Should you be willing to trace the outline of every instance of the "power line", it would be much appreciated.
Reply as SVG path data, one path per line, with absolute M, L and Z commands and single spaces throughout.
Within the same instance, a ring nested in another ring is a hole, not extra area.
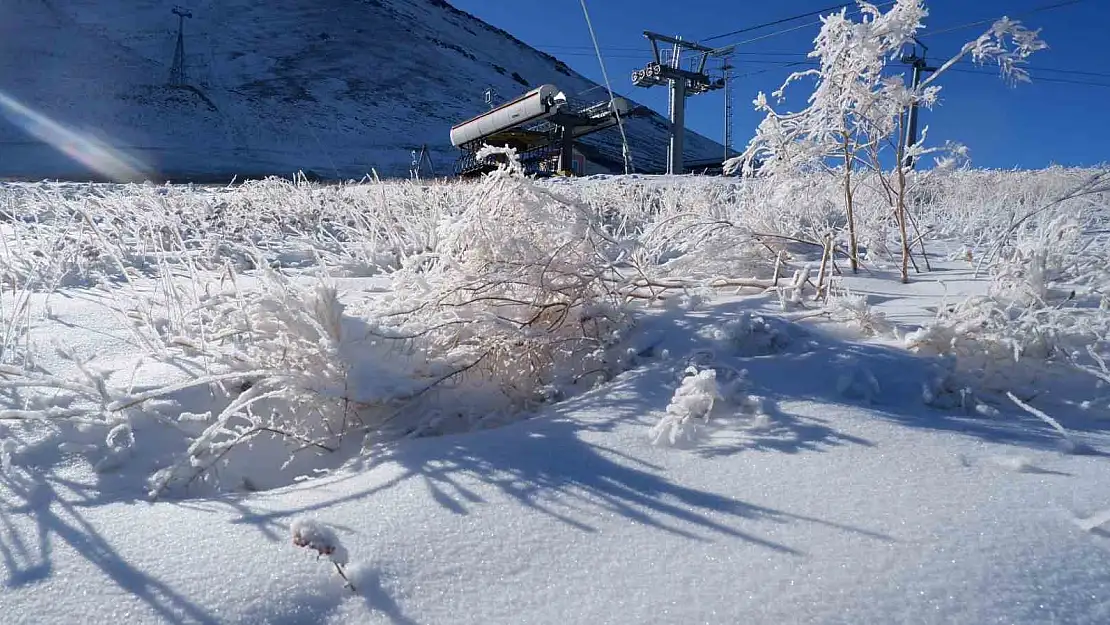
M 702 39 L 708 41 L 719 39 L 776 25 L 849 6 L 848 4 L 839 4 L 834 6 L 757 25 Z M 795 61 L 782 61 L 757 58 L 745 58 L 746 64 L 779 66 L 733 75 L 733 80 L 770 72 L 776 69 L 817 64 L 813 60 Z M 1110 78 L 1110 74 L 1092 71 L 1026 66 L 1027 71 L 1038 73 L 1043 72 L 1102 78 Z M 820 19 L 800 25 L 768 33 L 730 45 L 745 45 L 820 24 Z M 1034 7 L 1013 15 L 1019 17 L 1080 4 L 1088 0 L 1064 0 L 1053 3 Z M 980 25 L 994 23 L 997 19 L 985 19 L 952 26 L 933 31 L 926 31 L 925 35 L 930 37 Z M 733 54 L 754 57 L 771 56 L 792 57 L 809 57 L 807 52 L 796 53 L 781 51 L 753 52 L 734 51 Z M 1036 81 L 1093 86 L 1110 86 L 1105 83 L 1065 78 L 1057 78 L 1038 76 Z M 542 47 L 572 50 L 589 50 L 589 52 L 558 52 L 562 56 L 593 56 L 598 52 L 584 46 L 552 45 Z M 952 71 L 993 75 L 993 72 L 983 72 L 957 68 Z M 638 51 L 640 48 L 626 48 L 612 47 L 605 50 L 617 50 Z M 612 58 L 641 58 L 617 54 L 608 56 Z M 880 8 L 896 3 L 890 1 L 874 5 Z M 847 13 L 852 14 L 859 12 L 856 8 Z
M 1070 78 L 1037 76 L 1040 72 L 1083 75 L 1093 77 L 1110 79 L 1110 73 L 1106 73 L 1033 66 L 1024 66 L 1025 70 L 1029 71 L 1034 81 L 1097 86 L 1110 86 L 1110 83 L 1104 83 L 1093 81 L 1087 81 Z M 776 66 L 732 76 L 736 78 L 746 77 L 770 72 L 780 68 L 784 68 L 807 65 L 812 66 L 817 66 L 819 62 L 810 60 L 790 62 L 765 60 L 761 61 L 749 61 L 748 64 L 763 65 L 771 65 Z M 953 67 L 952 71 L 985 75 L 997 75 L 997 72 L 959 67 Z M 973 61 L 965 61 L 965 64 L 973 64 Z
M 822 24 L 821 20 L 813 20 L 797 26 L 769 33 L 756 37 L 738 42 L 730 45 L 743 45 L 785 34 L 813 26 Z M 886 2 L 880 3 L 874 5 L 877 9 L 896 4 L 894 0 Z M 855 15 L 861 11 L 857 8 L 847 12 L 848 15 Z M 849 5 L 840 5 L 832 8 L 842 8 Z M 806 15 L 806 16 L 824 12 L 823 10 Z M 763 26 L 752 27 L 745 30 L 752 30 Z
M 1081 85 L 1105 87 L 1110 88 L 1110 82 L 1099 82 L 1078 80 L 1065 78 L 1043 77 L 1033 77 L 1033 82 L 1046 82 Z M 950 71 L 962 73 L 981 75 L 995 75 L 994 72 L 960 68 L 953 67 Z M 1029 69 L 1036 71 L 1034 67 Z
M 627 138 L 619 110 L 616 105 L 613 92 L 604 61 L 586 4 L 586 0 L 579 0 L 602 73 L 604 81 L 610 100 L 610 108 L 615 116 L 622 140 L 622 152 L 625 174 L 630 173 L 631 163 L 631 157 Z M 565 128 L 563 132 L 568 132 Z
M 596 52 L 583 50 L 579 52 L 560 52 L 558 57 L 588 57 L 592 58 L 596 56 Z M 607 59 L 643 59 L 643 53 L 637 55 L 620 53 L 619 54 L 605 53 Z M 744 62 L 758 63 L 761 62 L 773 62 L 769 59 L 755 58 L 761 56 L 759 53 L 748 53 L 743 58 Z M 793 54 L 769 55 L 773 59 L 792 58 L 806 57 L 808 53 L 791 53 Z
M 1076 70 L 1052 68 L 1036 66 L 1031 68 L 1027 66 L 1026 69 L 1042 72 L 1046 72 L 1081 75 L 1088 76 L 1110 78 L 1110 73 L 1102 72 L 1096 72 L 1084 70 Z
M 1031 72 L 1041 72 L 1065 74 L 1070 74 L 1100 78 L 1106 78 L 1110 79 L 1110 72 L 1097 72 L 1093 71 L 1064 69 L 1051 67 L 1033 66 L 1026 65 L 1022 68 Z M 774 65 L 791 66 L 805 64 L 818 65 L 818 61 L 803 61 L 793 62 L 769 60 L 749 60 L 747 64 L 766 65 Z M 958 62 L 963 65 L 979 65 L 972 60 L 965 59 Z M 990 74 L 994 72 L 984 72 Z
M 850 4 L 840 4 L 831 7 L 776 20 L 703 39 L 701 41 L 710 41 L 787 22 L 832 10 L 848 7 Z M 597 52 L 590 46 L 559 44 L 534 46 L 540 49 L 558 50 L 560 56 L 594 56 Z M 762 35 L 729 45 L 743 45 L 785 34 L 820 24 L 820 19 L 796 26 Z M 1014 15 L 1014 17 L 1023 17 L 1028 15 L 1082 3 L 1088 0 L 1064 0 L 1054 3 L 1035 7 Z M 927 30 L 924 34 L 930 37 L 976 26 L 993 23 L 997 19 L 983 19 L 935 30 Z M 801 56 L 807 54 L 781 51 L 753 52 L 735 51 L 734 54 L 744 56 Z M 641 52 L 642 48 L 635 47 L 602 47 L 603 51 Z M 875 4 L 880 8 L 896 4 L 892 1 Z M 851 14 L 859 13 L 858 8 L 847 12 Z M 619 59 L 621 55 L 606 55 Z M 584 51 L 580 53 L 574 52 L 578 50 Z
M 1081 70 L 1064 69 L 1051 67 L 1046 67 L 1034 65 L 1022 65 L 1022 69 L 1032 72 L 1041 72 L 1087 76 L 1101 78 L 1110 78 L 1110 73 Z M 971 59 L 963 59 L 957 63 L 964 65 L 971 65 L 982 68 L 982 64 L 978 63 Z M 989 74 L 995 72 L 985 72 Z
M 1017 14 L 1013 17 L 1023 17 L 1032 14 L 1069 6 L 1084 2 L 1087 0 L 1064 0 L 1052 4 L 1035 7 Z M 975 21 L 946 28 L 929 32 L 926 34 L 931 37 L 963 29 L 986 24 L 992 24 L 998 19 L 996 18 Z
M 702 41 L 710 41 L 783 23 L 833 10 L 843 9 L 851 5 L 841 4 L 815 11 L 765 23 L 702 39 Z M 739 42 L 732 45 L 742 45 L 784 34 L 812 26 L 821 24 L 821 20 L 815 20 L 804 24 L 777 31 Z M 1013 17 L 1022 17 L 1032 14 L 1078 4 L 1088 0 L 1062 0 L 1062 1 L 1046 5 L 1035 7 L 1017 14 Z M 928 32 L 929 37 L 961 29 L 995 22 L 997 19 L 985 19 L 946 28 L 941 30 Z M 895 0 L 876 4 L 875 8 L 882 8 L 896 4 Z M 859 8 L 847 12 L 853 15 L 860 12 Z
M 809 12 L 764 23 L 701 39 L 701 41 L 711 41 L 719 39 L 776 25 L 807 17 L 841 9 L 848 7 L 850 3 L 844 3 Z
M 778 67 L 763 69 L 736 75 L 732 78 L 740 78 L 752 76 L 770 72 L 782 68 L 805 65 L 816 65 L 816 62 L 812 61 L 799 61 L 795 62 L 786 62 Z
M 533 45 L 536 49 L 545 50 L 555 50 L 560 54 L 570 54 L 570 52 L 563 52 L 563 50 L 578 51 L 589 52 L 592 56 L 594 50 L 593 46 L 579 45 L 554 44 L 550 45 Z M 732 54 L 738 55 L 755 55 L 778 56 L 798 56 L 806 54 L 804 53 L 792 52 L 777 50 L 773 51 L 767 51 L 751 52 L 737 51 Z M 637 47 L 601 46 L 601 51 L 606 52 L 614 51 L 621 52 L 638 52 L 642 57 L 643 47 Z

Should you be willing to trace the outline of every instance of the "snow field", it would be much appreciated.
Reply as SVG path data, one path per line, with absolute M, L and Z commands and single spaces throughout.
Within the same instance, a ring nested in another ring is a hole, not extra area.
M 476 184 L 386 183 L 334 186 L 267 180 L 230 188 L 8 184 L 0 190 L 4 224 L 2 485 L 5 526 L 0 535 L 8 586 L 1 606 L 43 622 L 128 613 L 139 622 L 734 622 L 742 616 L 754 622 L 1098 622 L 1106 617 L 1105 466 L 1107 416 L 1106 189 L 1096 171 L 1052 169 L 1038 172 L 957 171 L 922 174 L 913 182 L 933 268 L 898 284 L 896 249 L 881 188 L 861 185 L 857 216 L 864 270 L 852 276 L 840 255 L 817 293 L 821 240 L 843 228 L 836 180 L 815 175 L 783 181 L 624 177 L 535 183 L 504 170 Z M 292 542 L 305 527 L 346 549 L 351 592 L 329 562 Z M 1020 407 L 1006 393 L 1049 417 L 1054 425 Z
M 933 260 L 938 271 L 919 275 L 920 290 L 943 286 L 951 272 L 977 273 L 935 307 L 911 305 L 914 291 L 882 277 L 896 261 L 890 246 L 873 242 L 885 229 L 879 188 L 857 192 L 864 272 L 847 277 L 834 258 L 822 301 L 813 301 L 815 244 L 841 223 L 834 181 L 814 176 L 773 183 L 620 178 L 537 185 L 505 170 L 477 185 L 393 183 L 328 187 L 272 180 L 219 189 L 142 186 L 6 186 L 7 225 L 4 357 L 13 401 L 10 418 L 78 423 L 83 432 L 104 430 L 98 462 L 114 468 L 136 444 L 135 419 L 146 429 L 170 429 L 187 444 L 178 463 L 157 469 L 150 494 L 212 480 L 214 488 L 270 488 L 292 479 L 279 465 L 254 476 L 230 469 L 223 484 L 209 468 L 234 464 L 232 449 L 249 441 L 258 457 L 283 457 L 295 471 L 319 469 L 300 457 L 345 457 L 381 440 L 460 431 L 502 423 L 602 382 L 643 359 L 636 327 L 654 310 L 692 310 L 726 290 L 772 295 L 786 318 L 828 318 L 867 336 L 938 356 L 936 375 L 921 381 L 924 402 L 992 414 L 990 394 L 1037 395 L 1037 380 L 1053 371 L 1083 371 L 1096 383 L 1106 383 L 1107 263 L 1105 192 L 1091 171 L 1047 170 L 1031 176 L 993 172 L 925 173 L 917 184 L 921 226 L 949 256 Z M 790 333 L 749 315 L 717 330 L 734 349 L 771 350 Z M 707 417 L 714 384 L 694 367 L 700 390 L 671 413 L 678 420 Z M 866 398 L 880 390 L 872 372 L 848 366 L 839 376 L 840 391 Z M 966 197 L 976 187 L 1010 188 L 1011 203 Z M 963 206 L 975 201 L 997 215 L 991 222 Z M 898 324 L 906 309 L 916 310 L 918 324 Z M 91 314 L 72 303 L 93 300 L 102 308 Z M 884 312 L 883 299 L 902 306 L 903 311 Z M 89 323 L 101 328 L 101 338 L 89 339 Z M 1088 407 L 1103 408 L 1104 398 L 1090 397 Z M 868 295 L 868 290 L 894 290 L 895 296 Z

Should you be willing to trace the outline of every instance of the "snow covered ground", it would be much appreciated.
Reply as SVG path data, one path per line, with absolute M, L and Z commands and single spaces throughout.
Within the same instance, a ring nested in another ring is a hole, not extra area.
M 827 282 L 828 299 L 816 297 L 818 251 L 808 244 L 837 219 L 835 180 L 799 179 L 792 185 L 686 178 L 605 178 L 536 184 L 506 174 L 468 185 L 381 184 L 322 187 L 267 181 L 230 189 L 138 186 L 11 185 L 0 188 L 5 233 L 0 432 L 0 547 L 3 623 L 131 622 L 224 623 L 1100 623 L 1110 622 L 1110 374 L 1105 370 L 1109 194 L 1092 170 L 1017 173 L 972 171 L 922 176 L 916 189 L 930 267 L 900 285 L 879 191 L 859 193 L 865 269 Z M 571 287 L 549 276 L 585 276 L 607 262 L 600 288 L 573 290 L 574 326 L 608 322 L 597 332 L 517 322 Z M 482 285 L 477 297 L 457 299 L 464 285 Z M 543 288 L 511 288 L 507 275 Z M 315 551 L 333 546 L 339 567 Z

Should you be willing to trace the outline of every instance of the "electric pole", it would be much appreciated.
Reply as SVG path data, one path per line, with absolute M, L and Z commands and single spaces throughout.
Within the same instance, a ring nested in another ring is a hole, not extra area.
M 733 88 L 731 71 L 736 67 L 732 64 L 733 58 L 733 49 L 729 48 L 723 57 L 722 69 L 724 84 L 724 96 L 725 100 L 724 111 L 724 159 L 728 159 L 732 157 L 733 134 L 733 109 L 734 105 L 733 98 L 734 91 Z
M 912 69 L 911 89 L 915 95 L 920 84 L 923 73 L 936 71 L 937 68 L 928 65 L 925 58 L 927 47 L 915 39 L 915 47 L 910 54 L 901 56 L 901 62 L 910 65 Z M 918 106 L 915 98 L 911 104 L 907 114 L 907 120 L 905 133 L 902 138 L 903 165 L 910 168 L 914 168 L 916 159 L 907 153 L 909 147 L 917 143 Z M 917 55 L 916 45 L 922 45 L 922 56 Z
M 685 111 L 685 102 L 688 95 L 697 95 L 725 87 L 724 79 L 711 80 L 705 72 L 707 60 L 715 50 L 695 43 L 647 31 L 643 34 L 651 41 L 654 60 L 648 63 L 643 70 L 637 70 L 632 73 L 632 84 L 641 87 L 670 85 L 670 140 L 667 163 L 667 173 L 673 175 L 683 173 L 683 155 Z M 681 55 L 686 49 L 702 53 L 693 70 L 685 70 L 680 67 Z M 665 65 L 661 59 L 659 47 L 660 41 L 674 46 L 671 61 Z
M 183 28 L 184 18 L 192 18 L 192 12 L 178 7 L 174 7 L 171 12 L 179 18 L 179 28 L 174 57 L 171 68 L 170 75 L 170 86 L 186 86 L 185 58 L 183 32 Z

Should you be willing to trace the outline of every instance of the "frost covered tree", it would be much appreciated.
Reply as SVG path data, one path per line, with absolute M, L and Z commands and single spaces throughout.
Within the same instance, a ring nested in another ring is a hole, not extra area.
M 905 194 L 907 157 L 915 158 L 934 151 L 923 148 L 926 127 L 921 140 L 907 147 L 900 142 L 905 116 L 911 106 L 930 107 L 938 100 L 938 78 L 958 62 L 969 57 L 978 64 L 997 63 L 1003 76 L 1016 82 L 1030 79 L 1021 65 L 1033 52 L 1046 47 L 1039 34 L 1004 16 L 939 67 L 915 88 L 906 85 L 902 76 L 884 74 L 887 64 L 914 43 L 928 13 L 922 0 L 898 0 L 884 13 L 876 5 L 858 0 L 859 22 L 850 18 L 846 8 L 822 18 L 822 27 L 809 54 L 818 67 L 791 74 L 772 96 L 780 102 L 785 99 L 785 91 L 793 82 L 812 77 L 816 82 L 805 109 L 794 113 L 778 113 L 761 91 L 754 101 L 757 110 L 766 114 L 743 154 L 726 162 L 726 171 L 773 176 L 808 171 L 824 171 L 842 177 L 849 257 L 853 271 L 858 265 L 856 225 L 853 202 L 854 174 L 860 167 L 879 172 L 891 196 L 891 211 L 902 239 L 902 280 L 907 281 L 910 251 Z M 882 164 L 891 151 L 895 152 L 891 172 Z

